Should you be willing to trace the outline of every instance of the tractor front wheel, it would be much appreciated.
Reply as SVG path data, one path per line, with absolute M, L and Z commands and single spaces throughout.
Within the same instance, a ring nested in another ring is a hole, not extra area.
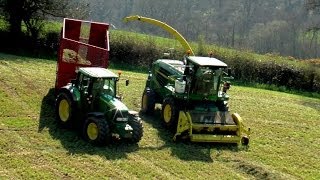
M 74 103 L 71 97 L 67 94 L 63 92 L 59 94 L 58 95 L 56 101 L 55 109 L 56 113 L 56 118 L 59 124 L 64 127 L 69 127 L 71 126 L 74 119 Z
M 178 118 L 178 109 L 175 105 L 174 100 L 171 98 L 165 98 L 162 105 L 162 117 L 163 121 L 168 128 L 173 131 L 176 130 L 177 126 Z
M 85 121 L 83 133 L 84 133 L 84 136 L 87 141 L 95 145 L 104 145 L 110 143 L 111 139 L 111 134 L 108 123 L 104 118 L 105 117 L 88 117 L 86 121 Z
M 129 139 L 127 140 L 131 143 L 138 143 L 141 139 L 143 135 L 143 125 L 141 120 L 137 117 L 132 117 L 134 118 L 127 123 L 132 127 L 133 131 L 132 133 L 132 137 Z

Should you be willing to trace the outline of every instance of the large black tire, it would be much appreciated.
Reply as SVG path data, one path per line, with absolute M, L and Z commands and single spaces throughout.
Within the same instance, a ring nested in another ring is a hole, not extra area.
M 146 114 L 150 114 L 150 115 L 154 113 L 155 107 L 155 95 L 153 91 L 149 89 L 145 89 L 142 96 L 141 105 L 141 112 Z
M 137 117 L 134 117 L 130 120 L 129 120 L 128 124 L 132 127 L 133 131 L 132 137 L 129 139 L 128 140 L 129 143 L 138 143 L 141 139 L 143 135 L 143 125 L 141 120 Z
M 100 146 L 103 145 L 109 144 L 111 141 L 111 133 L 108 122 L 105 120 L 103 116 L 99 116 L 97 117 L 88 117 L 85 122 L 83 130 L 83 137 L 89 142 L 94 145 Z
M 175 131 L 177 129 L 177 125 L 179 113 L 179 111 L 176 105 L 175 104 L 174 100 L 171 98 L 165 98 L 162 105 L 162 119 L 167 128 L 168 128 L 172 131 Z
M 55 105 L 55 109 L 56 119 L 57 121 L 62 127 L 69 128 L 74 124 L 75 118 L 75 103 L 72 98 L 70 94 L 63 92 L 62 92 L 58 94 Z

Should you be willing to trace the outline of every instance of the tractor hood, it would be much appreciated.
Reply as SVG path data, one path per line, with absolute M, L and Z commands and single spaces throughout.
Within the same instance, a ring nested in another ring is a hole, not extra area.
M 125 111 L 128 111 L 128 109 L 126 105 L 122 102 L 116 98 L 110 95 L 104 94 L 100 96 L 100 102 L 104 104 L 105 104 L 105 108 L 108 110 L 112 110 L 123 111 L 121 112 Z

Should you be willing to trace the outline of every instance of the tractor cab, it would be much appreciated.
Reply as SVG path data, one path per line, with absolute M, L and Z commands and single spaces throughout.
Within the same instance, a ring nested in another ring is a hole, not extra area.
M 95 67 L 88 67 L 84 68 L 79 68 L 77 78 L 76 84 L 75 84 L 79 89 L 83 91 L 84 94 L 93 95 L 102 94 L 100 93 L 105 93 L 111 96 L 116 97 L 116 86 L 118 79 L 119 79 L 117 75 L 107 69 Z

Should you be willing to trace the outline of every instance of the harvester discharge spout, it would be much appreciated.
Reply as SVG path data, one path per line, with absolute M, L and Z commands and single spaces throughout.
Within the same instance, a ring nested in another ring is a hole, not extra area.
M 158 20 L 141 16 L 137 15 L 133 15 L 135 16 L 129 16 L 124 18 L 124 22 L 126 22 L 126 23 L 130 21 L 138 20 L 139 21 L 148 23 L 153 25 L 158 26 L 168 32 L 176 38 L 181 44 L 186 51 L 187 53 L 188 51 L 189 55 L 194 56 L 194 53 L 191 47 L 184 37 L 176 30 L 172 27 L 165 23 Z

